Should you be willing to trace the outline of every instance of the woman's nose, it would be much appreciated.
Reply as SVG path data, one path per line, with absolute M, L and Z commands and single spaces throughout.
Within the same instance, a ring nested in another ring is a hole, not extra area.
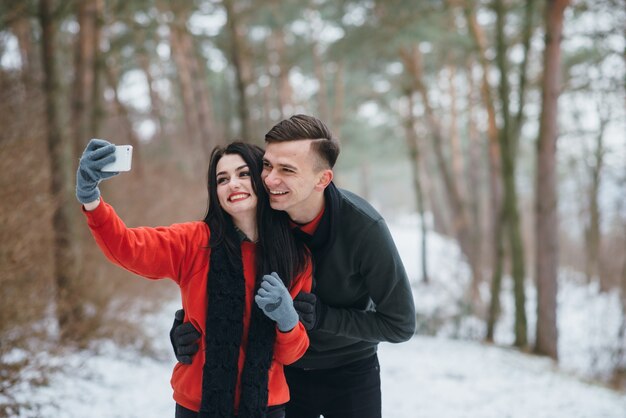
M 232 190 L 233 189 L 239 189 L 241 185 L 239 179 L 234 178 L 233 180 L 232 178 L 229 184 Z

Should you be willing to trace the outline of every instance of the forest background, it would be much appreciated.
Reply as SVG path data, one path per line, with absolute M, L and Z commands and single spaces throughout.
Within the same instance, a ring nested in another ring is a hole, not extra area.
M 568 279 L 598 284 L 600 291 L 621 294 L 622 321 L 617 334 L 614 370 L 609 383 L 623 388 L 626 371 L 626 2 L 618 0 L 366 1 L 291 0 L 279 1 L 212 0 L 178 1 L 153 0 L 0 1 L 0 393 L 9 396 L 11 386 L 25 379 L 46 383 L 46 364 L 36 364 L 39 352 L 86 348 L 103 337 L 150 352 L 150 342 L 129 318 L 153 309 L 172 295 L 172 286 L 154 286 L 108 264 L 92 243 L 74 195 L 75 172 L 80 154 L 92 136 L 135 147 L 133 170 L 102 186 L 103 195 L 121 212 L 128 225 L 160 225 L 202 218 L 206 204 L 206 166 L 211 148 L 237 138 L 262 145 L 264 133 L 275 123 L 296 113 L 312 114 L 327 122 L 341 143 L 342 150 L 336 170 L 336 183 L 369 199 L 388 220 L 409 213 L 419 213 L 423 238 L 417 258 L 427 261 L 427 235 L 430 230 L 455 239 L 472 278 L 458 303 L 464 316 L 478 319 L 481 331 L 472 338 L 493 342 L 503 288 L 515 293 L 514 347 L 558 360 L 557 307 L 560 271 L 578 271 Z M 438 321 L 421 318 L 419 333 L 437 333 Z M 437 273 L 421 262 L 421 281 L 437 281 Z M 536 297 L 534 323 L 527 318 L 528 297 Z M 34 365 L 43 372 L 34 376 L 23 372 Z

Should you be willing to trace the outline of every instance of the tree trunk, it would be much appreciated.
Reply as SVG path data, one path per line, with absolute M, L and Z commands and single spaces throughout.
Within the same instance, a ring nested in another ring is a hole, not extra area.
M 500 296 L 503 270 L 504 248 L 504 229 L 506 225 L 505 212 L 503 206 L 497 216 L 497 220 L 494 224 L 493 234 L 495 247 L 494 250 L 494 259 L 491 284 L 490 288 L 491 298 L 488 311 L 486 341 L 493 342 L 495 335 L 495 328 L 500 312 Z
M 504 199 L 503 206 L 510 248 L 514 286 L 515 310 L 515 345 L 524 348 L 528 345 L 527 330 L 527 322 L 525 310 L 525 265 L 524 250 L 521 232 L 515 177 L 515 158 L 513 142 L 511 135 L 511 120 L 509 108 L 509 96 L 510 90 L 507 77 L 508 73 L 506 42 L 504 31 L 505 17 L 505 12 L 502 0 L 495 0 L 495 8 L 497 17 L 496 22 L 496 41 L 497 45 L 496 60 L 500 72 L 499 93 L 502 110 L 503 125 L 499 133 L 499 138 L 502 166 L 502 172 L 504 188 Z
M 502 179 L 501 154 L 499 141 L 495 107 L 488 79 L 490 68 L 486 55 L 487 45 L 484 32 L 478 23 L 474 12 L 469 6 L 471 2 L 467 2 L 468 6 L 464 9 L 469 28 L 477 47 L 477 51 L 482 73 L 480 92 L 487 114 L 488 157 L 489 161 L 489 180 L 491 219 L 491 238 L 492 242 L 491 253 L 491 298 L 487 322 L 487 340 L 492 342 L 495 326 L 500 308 L 499 298 L 502 278 L 504 253 L 503 234 L 505 218 L 502 211 Z
M 192 82 L 194 94 L 195 114 L 197 118 L 200 135 L 200 140 L 202 148 L 207 156 L 218 142 L 216 136 L 215 122 L 213 112 L 213 105 L 210 93 L 207 84 L 206 64 L 200 60 L 199 53 L 195 47 L 193 41 L 193 37 L 186 29 L 183 33 L 184 44 L 186 52 L 189 57 L 189 61 L 191 65 Z M 249 140 L 248 136 L 243 139 Z
M 432 145 L 434 150 L 438 168 L 443 180 L 448 201 L 452 210 L 453 228 L 455 235 L 472 271 L 472 277 L 479 275 L 480 267 L 475 260 L 471 238 L 469 219 L 466 206 L 463 200 L 456 180 L 448 166 L 443 147 L 444 139 L 439 122 L 430 103 L 426 86 L 423 81 L 421 54 L 418 48 L 414 47 L 409 51 L 401 49 L 401 57 L 407 70 L 411 74 L 416 91 L 420 93 L 422 100 L 427 123 L 432 135 Z
M 609 118 L 599 112 L 599 129 L 596 138 L 596 147 L 593 154 L 595 161 L 590 171 L 591 183 L 589 187 L 589 222 L 585 229 L 585 242 L 586 258 L 585 269 L 588 283 L 595 278 L 599 278 L 601 288 L 604 288 L 603 281 L 600 277 L 599 263 L 601 242 L 601 231 L 600 224 L 601 217 L 599 201 L 599 193 L 601 181 L 601 173 L 603 169 L 605 152 L 604 145 L 604 134 Z
M 103 55 L 100 51 L 100 44 L 102 32 L 102 26 L 104 10 L 104 5 L 103 0 L 92 0 L 94 4 L 94 34 L 92 47 L 94 51 L 93 68 L 93 83 L 91 96 L 92 100 L 90 126 L 90 137 L 100 137 L 100 129 L 105 113 L 103 106 L 102 83 L 102 77 L 106 64 L 103 59 Z
M 318 101 L 319 117 L 321 120 L 326 121 L 330 120 L 329 113 L 328 100 L 326 76 L 324 70 L 324 62 L 320 52 L 320 47 L 318 43 L 314 43 L 312 47 L 312 52 L 314 68 L 314 72 L 319 84 L 319 88 L 317 96 Z
M 79 28 L 76 43 L 75 64 L 72 107 L 72 123 L 74 143 L 74 153 L 76 158 L 80 157 L 90 137 L 97 135 L 90 132 L 93 103 L 95 62 L 96 49 L 94 49 L 97 13 L 96 2 L 90 1 L 78 1 L 77 6 L 77 17 Z
M 289 79 L 290 68 L 285 59 L 285 32 L 281 29 L 277 29 L 272 32 L 271 41 L 272 39 L 272 63 L 277 69 L 276 79 L 277 83 L 277 92 L 279 116 L 281 120 L 289 117 L 293 110 L 293 93 Z
M 458 186 L 460 195 L 462 200 L 466 200 L 465 186 L 464 181 L 466 177 L 464 171 L 464 161 L 460 135 L 459 131 L 458 108 L 456 86 L 456 68 L 452 65 L 448 65 L 447 70 L 449 74 L 448 81 L 449 88 L 448 92 L 450 97 L 450 152 L 452 169 L 452 173 Z
M 25 90 L 28 90 L 35 81 L 36 83 L 38 71 L 37 66 L 39 61 L 36 57 L 36 48 L 33 42 L 31 23 L 27 13 L 24 9 L 13 23 L 11 29 L 18 41 L 18 45 L 20 53 L 22 80 L 23 86 Z M 25 3 L 22 7 L 28 7 Z
M 473 60 L 469 60 L 467 66 L 465 73 L 467 82 L 469 87 L 467 114 L 468 148 L 467 156 L 468 160 L 465 171 L 467 175 L 466 189 L 473 191 L 470 193 L 466 193 L 472 225 L 472 240 L 474 243 L 474 255 L 480 265 L 484 265 L 483 251 L 484 249 L 484 213 L 485 199 L 483 181 L 487 174 L 484 169 L 486 156 L 486 145 L 481 139 L 477 125 L 476 108 L 475 100 L 476 98 L 476 83 L 472 76 Z M 480 285 L 483 279 L 483 277 L 473 279 L 471 286 L 471 293 L 476 301 L 483 305 L 480 296 Z
M 154 87 L 155 83 L 151 68 L 150 67 L 150 56 L 145 47 L 139 46 L 140 48 L 138 58 L 138 62 L 146 77 L 150 100 L 151 108 L 150 112 L 153 120 L 156 125 L 156 131 L 154 137 L 160 140 L 162 138 L 165 127 L 165 120 L 162 109 L 162 101 Z
M 76 258 L 73 245 L 75 214 L 71 209 L 76 205 L 73 199 L 74 171 L 76 163 L 73 153 L 72 141 L 69 136 L 63 134 L 59 102 L 61 94 L 56 64 L 56 23 L 53 17 L 52 0 L 39 0 L 39 17 L 42 30 L 41 46 L 46 110 L 47 136 L 47 143 L 51 161 L 51 192 L 54 203 L 53 212 L 54 248 L 54 274 L 56 286 L 57 315 L 61 337 L 73 336 L 68 330 L 73 321 L 81 318 L 76 316 L 81 309 L 75 293 L 76 273 Z
M 406 96 L 409 103 L 408 112 L 405 123 L 406 139 L 409 152 L 409 157 L 412 170 L 412 178 L 416 201 L 416 206 L 420 217 L 421 231 L 421 249 L 422 281 L 426 283 L 430 282 L 428 271 L 427 231 L 426 224 L 422 188 L 420 178 L 420 154 L 419 139 L 416 133 L 415 128 L 414 103 L 413 98 L 414 92 L 412 88 L 406 92 Z
M 107 82 L 113 93 L 113 99 L 115 107 L 120 123 L 123 127 L 124 131 L 126 131 L 127 139 L 126 143 L 132 145 L 134 149 L 133 156 L 133 169 L 139 176 L 143 175 L 143 168 L 138 138 L 134 130 L 131 118 L 125 105 L 120 101 L 117 89 L 118 85 L 118 76 L 115 70 L 120 67 L 116 59 L 112 59 L 110 63 L 105 68 L 105 73 Z
M 520 66 L 518 86 L 518 111 L 512 126 L 512 136 L 514 155 L 517 155 L 519 140 L 524 119 L 524 111 L 526 94 L 527 78 L 527 71 L 529 59 L 530 44 L 533 30 L 534 29 L 533 18 L 536 0 L 525 0 L 525 7 L 524 25 L 522 35 L 523 60 Z
M 342 60 L 338 62 L 334 82 L 334 101 L 332 119 L 332 128 L 335 132 L 335 134 L 340 135 L 339 130 L 343 122 L 344 106 L 345 95 L 344 70 L 345 65 Z
M 180 13 L 177 20 L 170 25 L 170 39 L 172 55 L 176 64 L 182 99 L 184 120 L 185 122 L 187 145 L 192 152 L 197 152 L 200 147 L 200 129 L 195 116 L 196 112 L 194 101 L 193 82 L 191 68 L 190 58 L 186 52 L 183 40 L 186 22 L 184 13 Z
M 246 59 L 245 44 L 240 33 L 240 26 L 238 20 L 238 15 L 233 0 L 224 0 L 223 4 L 226 10 L 227 16 L 227 26 L 231 41 L 230 47 L 231 57 L 236 77 L 236 85 L 239 96 L 238 107 L 239 117 L 241 125 L 240 134 L 246 140 L 251 139 L 251 126 L 250 113 L 247 95 L 247 89 L 250 77 Z
M 537 306 L 537 327 L 535 352 L 546 355 L 554 359 L 558 359 L 557 299 L 558 255 L 558 230 L 556 162 L 556 149 L 558 134 L 558 99 L 561 87 L 560 78 L 561 71 L 560 44 L 562 35 L 564 12 L 570 0 L 547 0 L 545 12 L 545 31 L 544 69 L 542 83 L 542 111 L 540 121 L 540 130 L 537 148 L 537 159 L 535 232 L 536 236 L 536 274 L 538 299 Z

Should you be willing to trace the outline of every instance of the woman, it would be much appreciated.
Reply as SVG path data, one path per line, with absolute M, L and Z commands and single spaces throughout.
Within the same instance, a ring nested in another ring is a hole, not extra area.
M 127 228 L 111 207 L 100 198 L 99 182 L 116 174 L 101 171 L 102 167 L 114 160 L 114 146 L 106 141 L 92 139 L 82 155 L 77 175 L 77 198 L 83 205 L 89 228 L 102 251 L 112 262 L 134 273 L 150 279 L 172 278 L 180 286 L 185 318 L 202 333 L 199 352 L 190 365 L 176 363 L 171 380 L 176 404 L 176 417 L 284 417 L 284 405 L 290 397 L 283 372 L 283 364 L 290 364 L 302 356 L 308 347 L 308 336 L 293 307 L 292 298 L 301 290 L 311 291 L 311 265 L 307 250 L 293 239 L 285 213 L 271 210 L 261 178 L 262 148 L 238 142 L 213 150 L 208 175 L 209 204 L 205 220 L 155 228 Z

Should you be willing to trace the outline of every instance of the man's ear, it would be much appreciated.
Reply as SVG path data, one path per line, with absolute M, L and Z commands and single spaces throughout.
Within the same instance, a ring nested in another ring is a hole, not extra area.
M 326 169 L 321 172 L 320 172 L 318 181 L 316 185 L 315 186 L 315 190 L 318 191 L 322 191 L 329 185 L 332 180 L 334 175 L 332 170 L 330 169 Z

